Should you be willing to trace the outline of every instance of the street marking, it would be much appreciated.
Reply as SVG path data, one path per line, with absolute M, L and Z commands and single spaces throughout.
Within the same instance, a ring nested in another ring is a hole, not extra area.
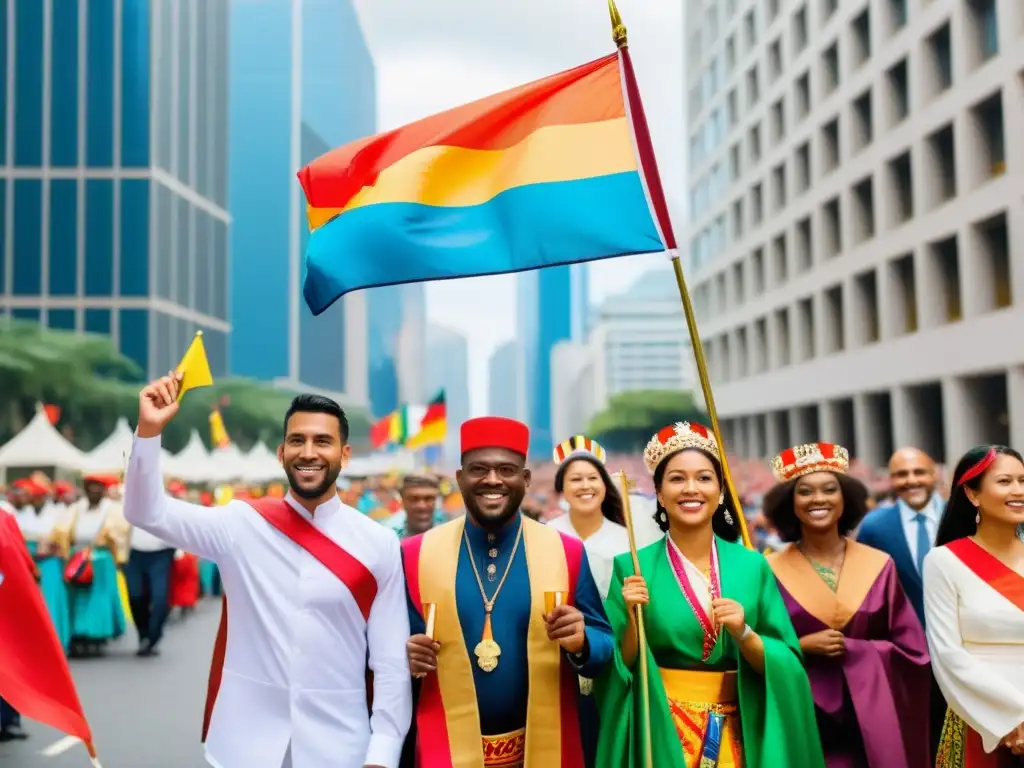
M 66 736 L 43 749 L 40 754 L 47 757 L 54 757 L 63 754 L 81 742 L 77 737 L 71 736 Z

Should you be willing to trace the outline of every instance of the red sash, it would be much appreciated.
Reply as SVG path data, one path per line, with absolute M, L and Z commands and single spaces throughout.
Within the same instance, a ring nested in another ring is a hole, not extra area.
M 1024 577 L 1007 566 L 971 539 L 961 538 L 947 544 L 947 548 L 978 577 L 1019 609 L 1024 611 Z
M 370 611 L 377 592 L 377 582 L 371 571 L 363 564 L 320 531 L 289 505 L 285 499 L 266 497 L 245 502 L 251 506 L 271 525 L 309 553 L 340 580 L 352 593 L 365 620 L 369 618 Z M 215 642 L 212 659 L 201 740 L 205 742 L 211 718 L 222 677 L 227 637 L 227 595 L 222 600 L 222 615 Z M 372 673 L 367 668 L 367 687 L 368 707 L 372 709 Z

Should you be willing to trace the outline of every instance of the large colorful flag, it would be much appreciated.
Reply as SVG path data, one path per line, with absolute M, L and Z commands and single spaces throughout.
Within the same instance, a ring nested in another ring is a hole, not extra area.
M 633 102 L 622 57 L 613 54 L 581 66 L 333 150 L 298 172 L 307 200 L 310 231 L 303 294 L 313 314 L 320 314 L 344 293 L 374 286 L 513 272 L 666 249 L 648 199 L 642 151 L 635 145 Z
M 85 718 L 61 644 L 35 579 L 23 537 L 13 516 L 0 513 L 0 646 L 0 697 L 22 714 L 81 740 L 85 745 L 94 765 L 98 765 L 90 728 Z
M 407 441 L 406 446 L 411 449 L 416 449 L 443 444 L 447 436 L 447 412 L 445 391 L 441 390 L 427 406 L 426 411 L 418 426 L 418 430 Z

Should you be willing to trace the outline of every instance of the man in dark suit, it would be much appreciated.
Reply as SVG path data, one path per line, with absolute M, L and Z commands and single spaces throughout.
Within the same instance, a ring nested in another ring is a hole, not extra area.
M 934 461 L 920 449 L 910 447 L 898 450 L 890 459 L 889 468 L 892 490 L 897 499 L 895 503 L 877 508 L 866 517 L 857 534 L 858 541 L 887 553 L 894 561 L 902 587 L 924 627 L 922 565 L 925 555 L 934 545 L 939 522 L 944 508 L 944 500 L 936 493 L 937 475 Z M 946 710 L 946 704 L 933 677 L 930 707 L 930 722 L 933 759 L 937 751 Z

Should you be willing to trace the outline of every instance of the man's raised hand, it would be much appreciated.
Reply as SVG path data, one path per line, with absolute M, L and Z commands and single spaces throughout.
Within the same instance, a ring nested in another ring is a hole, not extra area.
M 172 371 L 165 376 L 152 382 L 141 390 L 139 397 L 139 413 L 137 435 L 146 438 L 160 435 L 165 426 L 179 411 L 178 392 L 183 375 Z

